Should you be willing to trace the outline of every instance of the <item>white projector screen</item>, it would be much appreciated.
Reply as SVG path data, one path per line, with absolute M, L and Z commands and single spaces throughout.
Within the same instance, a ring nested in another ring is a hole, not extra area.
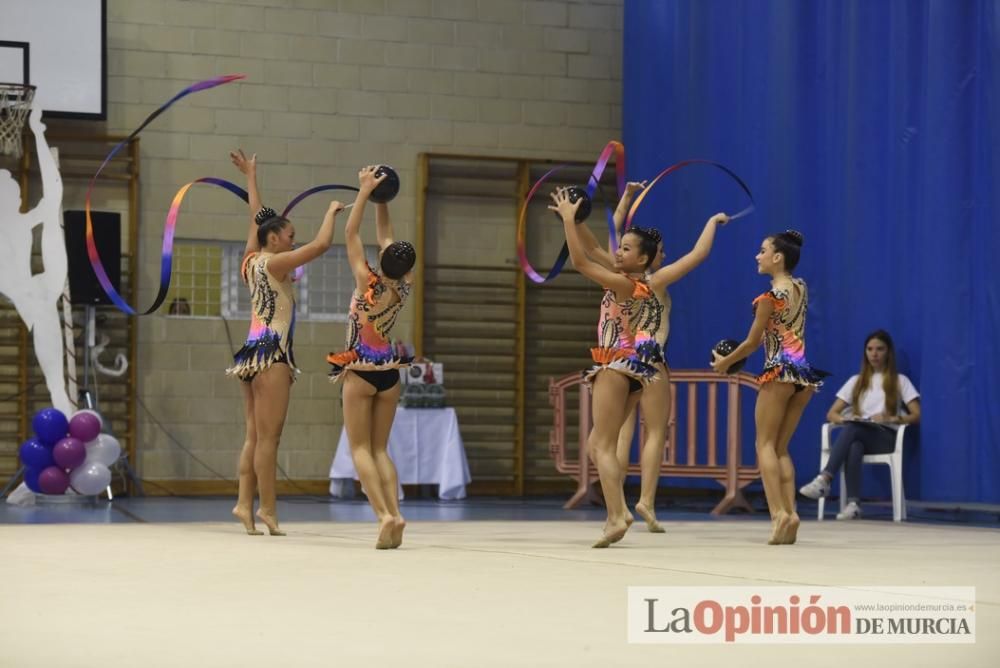
M 36 86 L 35 106 L 39 106 L 50 116 L 102 119 L 106 118 L 106 0 L 2 0 L 3 12 L 0 22 L 0 83 L 30 83 Z

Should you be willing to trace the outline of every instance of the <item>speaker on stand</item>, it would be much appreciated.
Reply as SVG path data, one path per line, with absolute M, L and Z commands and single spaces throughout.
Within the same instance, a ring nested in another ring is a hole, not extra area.
M 68 264 L 68 277 L 72 304 L 84 306 L 85 318 L 83 350 L 83 378 L 78 399 L 79 405 L 100 412 L 96 378 L 98 371 L 119 375 L 127 369 L 128 361 L 124 356 L 118 355 L 119 368 L 113 371 L 105 370 L 96 358 L 103 346 L 97 345 L 97 306 L 112 306 L 111 301 L 100 284 L 88 258 L 86 242 L 86 212 L 78 210 L 64 211 L 64 232 Z M 115 212 L 91 211 L 94 243 L 109 280 L 116 291 L 121 291 L 121 226 L 120 215 Z M 122 476 L 127 476 L 140 496 L 145 496 L 141 482 L 130 466 L 127 455 L 124 451 L 113 467 Z M 105 430 L 110 433 L 109 421 L 104 420 Z M 113 498 L 110 486 L 107 490 L 108 498 Z

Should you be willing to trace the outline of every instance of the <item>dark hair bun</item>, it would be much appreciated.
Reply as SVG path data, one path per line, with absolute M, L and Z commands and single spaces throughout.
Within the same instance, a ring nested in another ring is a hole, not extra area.
M 268 207 L 263 207 L 255 214 L 255 224 L 260 225 L 272 218 L 277 218 L 278 216 L 276 211 Z
M 624 232 L 627 233 L 633 233 L 649 240 L 658 245 L 662 240 L 659 231 L 654 228 L 645 228 L 637 226 L 632 226 Z
M 801 247 L 804 242 L 804 237 L 800 231 L 788 229 L 784 233 L 789 239 L 791 241 Z
M 384 276 L 396 280 L 401 279 L 415 265 L 416 255 L 415 248 L 409 243 L 405 241 L 395 241 L 383 250 L 380 265 Z
M 657 229 L 650 227 L 645 228 L 636 226 L 633 226 L 628 230 L 644 236 L 658 245 L 662 240 L 661 234 Z

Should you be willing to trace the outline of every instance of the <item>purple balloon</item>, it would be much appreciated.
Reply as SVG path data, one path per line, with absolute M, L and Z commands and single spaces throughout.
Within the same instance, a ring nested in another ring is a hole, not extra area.
M 37 412 L 33 418 L 32 425 L 35 433 L 43 444 L 51 446 L 61 439 L 67 436 L 68 428 L 68 421 L 63 413 L 57 409 L 53 408 L 46 408 Z
M 24 442 L 20 447 L 19 452 L 19 456 L 22 462 L 26 467 L 40 471 L 52 465 L 54 460 L 50 448 L 41 443 L 38 439 L 33 438 Z
M 81 412 L 74 415 L 69 422 L 69 435 L 85 443 L 89 442 L 96 438 L 100 433 L 101 425 L 100 419 L 92 413 L 85 412 Z
M 69 486 L 69 476 L 57 466 L 50 466 L 39 473 L 38 484 L 42 493 L 53 495 L 63 494 Z
M 57 466 L 67 470 L 72 470 L 79 466 L 86 458 L 86 448 L 82 440 L 71 437 L 66 437 L 61 440 L 53 447 L 52 454 L 54 460 Z

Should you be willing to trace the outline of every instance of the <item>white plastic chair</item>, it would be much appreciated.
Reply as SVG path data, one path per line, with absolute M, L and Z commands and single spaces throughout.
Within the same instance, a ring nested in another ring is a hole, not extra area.
M 896 433 L 895 448 L 893 452 L 884 454 L 866 454 L 863 458 L 863 464 L 885 464 L 889 466 L 890 473 L 893 511 L 893 521 L 898 522 L 906 519 L 906 504 L 903 485 L 903 453 L 904 437 L 907 425 L 901 425 Z M 830 433 L 843 425 L 826 423 L 822 425 L 820 471 L 825 468 L 830 456 Z M 840 507 L 842 512 L 847 504 L 845 475 L 843 466 L 840 472 Z M 818 501 L 818 521 L 824 520 L 825 498 L 821 497 Z

